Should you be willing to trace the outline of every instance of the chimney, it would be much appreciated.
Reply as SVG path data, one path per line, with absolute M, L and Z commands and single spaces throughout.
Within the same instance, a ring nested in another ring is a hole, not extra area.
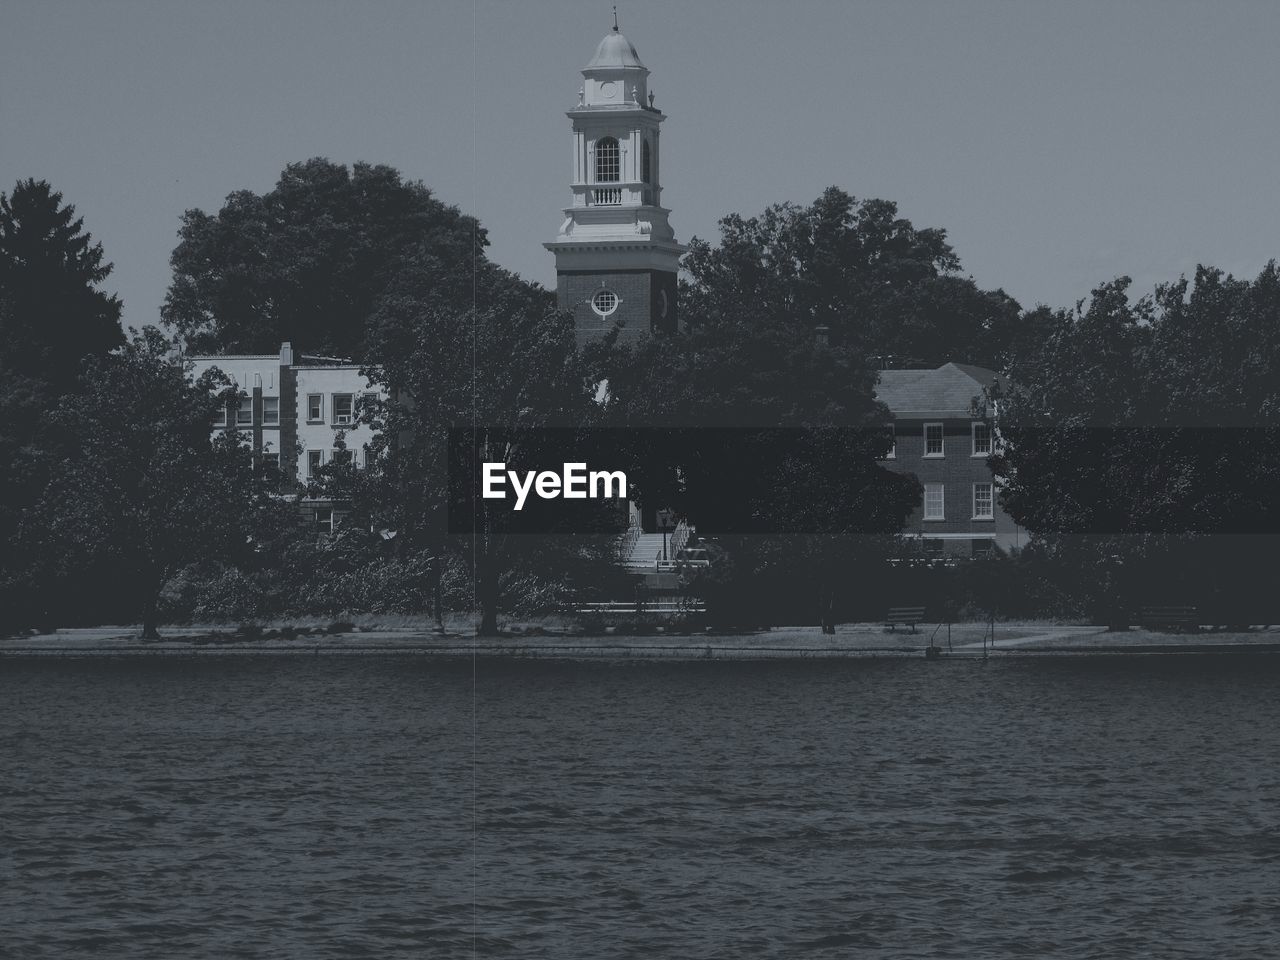
M 293 352 L 291 342 L 285 342 L 281 343 L 280 354 L 280 366 L 291 366 L 294 362 Z

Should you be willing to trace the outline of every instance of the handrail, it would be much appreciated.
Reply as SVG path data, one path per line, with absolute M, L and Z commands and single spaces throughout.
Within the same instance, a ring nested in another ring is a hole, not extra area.
M 674 559 L 665 561 L 657 560 L 655 566 L 657 572 L 670 572 L 677 571 L 684 568 L 705 567 L 710 567 L 710 560 L 703 558 L 697 559 L 682 559 L 678 560 Z
M 674 559 L 685 546 L 687 543 L 690 531 L 686 522 L 681 520 L 677 525 L 671 535 L 669 556 Z
M 620 539 L 617 546 L 616 556 L 621 562 L 625 563 L 631 558 L 631 554 L 638 539 L 640 532 L 640 528 L 638 524 L 630 523 L 626 532 Z

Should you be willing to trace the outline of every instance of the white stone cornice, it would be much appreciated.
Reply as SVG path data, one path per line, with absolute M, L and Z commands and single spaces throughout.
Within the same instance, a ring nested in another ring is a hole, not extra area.
M 574 109 L 566 112 L 566 116 L 574 120 L 595 120 L 605 116 L 616 118 L 627 116 L 633 117 L 650 125 L 657 125 L 667 118 L 659 111 L 639 106 L 633 103 L 588 106 Z

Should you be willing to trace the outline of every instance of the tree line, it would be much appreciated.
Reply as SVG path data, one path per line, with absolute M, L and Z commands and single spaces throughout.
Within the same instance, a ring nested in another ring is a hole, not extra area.
M 247 619 L 313 613 L 478 610 L 481 632 L 496 632 L 501 612 L 534 613 L 621 587 L 610 561 L 617 516 L 562 534 L 522 535 L 487 513 L 467 536 L 449 532 L 448 428 L 470 426 L 514 468 L 536 468 L 549 431 L 612 430 L 645 498 L 691 517 L 771 512 L 787 535 L 720 537 L 721 556 L 699 588 L 741 626 L 789 615 L 829 621 L 882 571 L 885 553 L 921 494 L 917 481 L 881 467 L 891 417 L 874 395 L 878 367 L 965 361 L 1001 370 L 1003 389 L 985 400 L 1006 442 L 992 462 L 1006 510 L 1036 537 L 1023 560 L 995 558 L 1001 576 L 974 576 L 972 601 L 1012 609 L 1011 582 L 1062 614 L 1121 617 L 1119 599 L 1205 577 L 1266 590 L 1258 552 L 1274 511 L 1280 372 L 1280 288 L 1274 263 L 1250 282 L 1207 267 L 1136 298 L 1123 278 L 1102 285 L 1072 309 L 1028 308 L 965 277 L 942 228 L 917 228 L 890 203 L 829 189 L 810 205 L 775 204 L 757 215 L 724 217 L 717 242 L 692 240 L 679 290 L 686 333 L 623 345 L 611 337 L 577 350 L 570 318 L 556 309 L 553 295 L 489 261 L 483 227 L 392 168 L 315 159 L 286 167 L 272 191 L 232 193 L 219 211 L 183 214 L 160 326 L 124 334 L 119 300 L 103 290 L 112 268 L 70 205 L 47 182 L 24 180 L 0 198 L 0 595 L 6 628 L 118 620 L 143 623 L 148 635 L 166 618 Z M 389 397 L 361 413 L 379 432 L 366 470 L 338 457 L 310 481 L 312 494 L 344 501 L 351 516 L 334 535 L 317 539 L 233 435 L 213 435 L 213 415 L 235 388 L 214 372 L 193 383 L 181 358 L 192 353 L 274 353 L 285 339 L 301 351 L 356 360 Z M 714 479 L 728 462 L 757 477 L 727 494 Z M 779 445 L 760 429 L 790 428 L 801 441 Z M 709 427 L 739 440 L 713 444 Z

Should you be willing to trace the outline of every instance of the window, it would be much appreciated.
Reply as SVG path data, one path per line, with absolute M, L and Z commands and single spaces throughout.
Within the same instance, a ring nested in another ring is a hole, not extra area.
M 611 137 L 605 137 L 596 142 L 596 181 L 602 183 L 620 181 L 620 154 L 618 141 Z
M 279 416 L 279 397 L 263 397 L 263 425 L 278 425 L 280 421 Z
M 993 508 L 994 504 L 993 495 L 993 484 L 989 482 L 973 484 L 973 519 L 994 519 Z
M 944 484 L 925 484 L 924 503 L 924 520 L 945 520 L 944 507 Z
M 890 441 L 889 449 L 884 458 L 887 459 L 896 459 L 896 427 L 890 427 L 888 433 L 888 437 Z
M 215 413 L 214 423 L 214 427 L 226 427 L 229 422 L 227 405 L 225 403 L 220 405 L 218 409 Z
M 308 450 L 307 455 L 308 477 L 315 477 L 323 464 L 323 450 Z
M 336 465 L 349 465 L 353 463 L 352 452 L 346 449 L 335 449 L 331 450 L 330 461 Z
M 245 395 L 240 396 L 236 416 L 236 422 L 237 426 L 253 425 L 253 402 L 252 397 Z
M 315 528 L 318 533 L 331 533 L 334 527 L 334 511 L 330 508 L 316 507 L 313 511 Z
M 333 424 L 338 425 L 346 425 L 353 423 L 353 394 L 333 394 Z
M 643 144 L 642 155 L 642 181 L 647 184 L 651 183 L 651 153 L 649 141 L 645 140 Z
M 309 394 L 307 398 L 307 421 L 312 423 L 319 422 L 323 422 L 323 394 Z
M 941 557 L 944 553 L 944 540 L 937 538 L 927 538 L 922 541 L 922 550 L 926 557 Z
M 360 411 L 367 411 L 373 408 L 376 404 L 378 400 L 378 394 L 374 392 L 366 392 L 361 394 L 360 399 Z
M 992 540 L 988 539 L 975 539 L 971 541 L 972 549 L 972 554 L 974 558 L 991 557 L 994 553 L 994 544 Z
M 612 314 L 616 310 L 619 303 L 619 299 L 616 294 L 609 290 L 600 290 L 594 296 L 591 302 L 592 308 L 600 317 L 606 317 Z
M 972 456 L 989 456 L 992 450 L 991 443 L 991 430 L 988 424 L 981 422 L 973 422 L 972 427 Z
M 924 427 L 925 450 L 924 457 L 942 457 L 944 454 L 943 423 L 926 423 Z

